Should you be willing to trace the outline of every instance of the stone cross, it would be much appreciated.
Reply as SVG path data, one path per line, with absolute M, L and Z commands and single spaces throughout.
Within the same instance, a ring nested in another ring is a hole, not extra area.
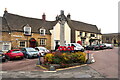
M 64 28 L 65 24 L 65 20 L 64 11 L 61 10 L 61 15 L 59 17 L 60 29 L 60 46 L 64 46 L 65 45 L 65 41 L 64 43 L 65 39 Z

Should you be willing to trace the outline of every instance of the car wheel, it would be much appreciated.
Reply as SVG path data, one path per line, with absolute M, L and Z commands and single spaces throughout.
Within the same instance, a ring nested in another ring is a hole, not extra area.
M 29 59 L 29 55 L 26 55 L 26 58 Z
M 6 59 L 9 61 L 12 59 L 8 56 L 6 56 Z
M 84 49 L 82 49 L 81 52 L 84 52 Z
M 21 60 L 25 58 L 23 57 L 20 58 Z
M 93 51 L 95 51 L 95 48 L 93 48 Z

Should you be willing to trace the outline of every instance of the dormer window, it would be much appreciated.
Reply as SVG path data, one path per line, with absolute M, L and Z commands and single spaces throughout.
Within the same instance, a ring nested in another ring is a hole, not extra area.
M 27 24 L 24 28 L 24 34 L 27 35 L 31 35 L 31 27 Z
M 40 35 L 45 35 L 45 29 L 40 29 Z

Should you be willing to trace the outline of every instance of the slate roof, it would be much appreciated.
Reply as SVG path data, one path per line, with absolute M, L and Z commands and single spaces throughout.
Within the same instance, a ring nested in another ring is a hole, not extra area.
M 80 30 L 81 31 L 95 33 L 100 33 L 100 32 L 97 27 L 98 26 L 94 25 L 82 22 L 78 21 L 72 20 L 67 19 L 68 25 L 72 28 L 79 31 Z
M 4 18 L 7 20 L 2 22 L 6 22 L 7 21 L 8 26 L 9 26 L 11 31 L 23 31 L 24 26 L 26 26 L 28 24 L 32 29 L 31 28 L 32 32 L 37 32 L 38 33 L 40 28 L 44 27 L 45 30 L 46 28 L 46 33 L 49 34 L 50 34 L 50 31 L 48 30 L 52 29 L 52 27 L 58 22 L 54 21 L 45 21 L 41 19 L 31 18 L 26 17 L 17 15 L 15 14 L 8 13 L 4 14 L 3 18 Z M 2 30 L 7 30 L 9 29 L 5 28 L 5 25 L 3 25 L 3 29 L 4 27 L 5 29 Z
M 23 31 L 24 26 L 28 24 L 30 27 L 31 25 L 32 30 L 31 28 L 32 32 L 36 32 L 39 33 L 39 29 L 41 28 L 45 28 L 46 30 L 46 34 L 50 34 L 50 30 L 54 28 L 52 27 L 56 25 L 58 21 L 45 21 L 41 19 L 31 18 L 18 15 L 14 14 L 13 14 L 6 12 L 2 18 L 2 23 L 3 21 L 2 27 L 2 31 L 11 31 L 9 30 L 14 31 Z M 83 22 L 72 20 L 67 19 L 67 22 L 71 29 L 73 29 L 81 31 L 96 33 L 100 33 L 100 32 L 97 27 L 96 25 L 88 24 Z
M 104 38 L 105 37 L 109 36 L 110 38 L 110 36 L 113 37 L 120 36 L 120 33 L 109 33 L 107 34 L 102 34 Z

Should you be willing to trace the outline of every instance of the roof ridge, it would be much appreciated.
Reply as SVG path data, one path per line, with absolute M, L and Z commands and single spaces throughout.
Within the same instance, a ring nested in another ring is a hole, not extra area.
M 70 20 L 73 21 L 74 21 L 82 23 L 89 25 L 96 26 L 96 25 L 84 22 L 75 20 Z
M 20 17 L 31 19 L 40 20 L 42 21 L 42 19 L 30 17 L 20 15 L 11 13 L 5 13 L 7 14 Z M 48 22 L 53 22 L 51 21 L 45 20 Z

